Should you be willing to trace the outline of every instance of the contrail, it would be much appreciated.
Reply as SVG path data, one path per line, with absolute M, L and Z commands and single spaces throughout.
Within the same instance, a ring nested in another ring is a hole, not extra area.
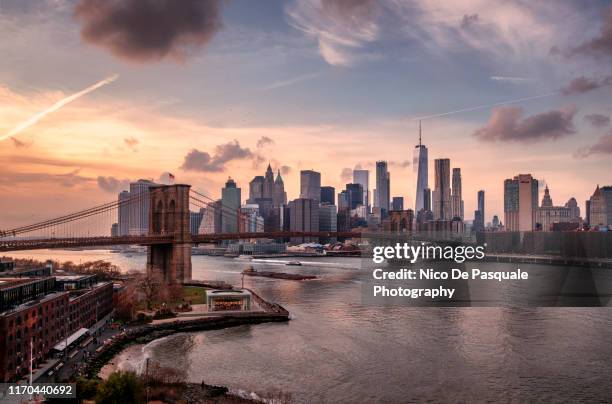
M 411 118 L 410 121 L 426 120 L 427 119 L 460 113 L 467 112 L 504 105 L 525 101 L 541 98 L 547 97 L 559 94 L 559 91 L 555 92 L 539 95 L 522 98 L 495 103 L 466 108 L 458 110 L 435 114 L 415 118 Z
M 47 115 L 58 110 L 67 104 L 95 90 L 116 80 L 120 75 L 115 74 L 90 86 L 78 92 L 64 98 L 58 101 L 50 107 L 43 111 L 33 116 L 21 123 L 4 135 L 0 136 L 0 142 L 16 135 L 22 131 L 35 124 Z

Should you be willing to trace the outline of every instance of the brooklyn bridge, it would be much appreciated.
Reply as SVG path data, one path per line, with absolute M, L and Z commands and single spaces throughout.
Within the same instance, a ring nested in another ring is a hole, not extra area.
M 241 213 L 215 203 L 213 199 L 192 189 L 190 185 L 182 184 L 174 185 L 158 185 L 150 188 L 148 192 L 143 192 L 126 199 L 114 201 L 76 212 L 40 222 L 6 230 L 0 230 L 0 252 L 42 249 L 56 249 L 126 245 L 147 245 L 147 269 L 156 268 L 161 270 L 167 282 L 183 282 L 191 280 L 191 246 L 202 243 L 211 243 L 227 240 L 308 238 L 359 238 L 360 232 L 298 232 L 294 231 L 248 232 L 201 234 L 190 234 L 190 208 L 198 209 L 203 208 L 217 210 L 224 220 L 239 221 Z M 143 197 L 148 200 L 149 208 L 148 233 L 143 235 L 126 235 L 114 236 L 110 235 L 111 224 L 117 222 L 118 212 L 122 207 L 142 201 Z

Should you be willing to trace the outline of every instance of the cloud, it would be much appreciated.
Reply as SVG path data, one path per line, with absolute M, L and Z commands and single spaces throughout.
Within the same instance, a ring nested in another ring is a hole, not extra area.
M 292 2 L 286 9 L 290 25 L 317 40 L 320 54 L 328 64 L 336 66 L 350 66 L 355 60 L 354 52 L 365 45 L 378 39 L 379 33 L 379 28 L 377 20 L 381 11 L 381 6 L 377 0 L 305 0 Z
M 553 110 L 523 118 L 523 112 L 522 108 L 516 107 L 502 107 L 494 109 L 488 123 L 483 127 L 474 132 L 474 136 L 480 140 L 485 141 L 516 142 L 531 142 L 548 139 L 555 139 L 576 133 L 572 122 L 577 110 L 573 105 L 559 110 Z
M 13 185 L 17 184 L 21 185 L 30 184 L 39 184 L 44 185 L 53 184 L 57 184 L 63 187 L 71 188 L 78 185 L 90 183 L 93 179 L 79 175 L 80 170 L 79 169 L 63 174 L 54 174 L 34 172 L 16 172 L 8 170 L 0 170 L 0 185 Z
M 585 158 L 594 154 L 612 154 L 612 132 L 599 138 L 598 142 L 591 146 L 580 149 L 573 155 L 577 158 Z
M 479 15 L 477 14 L 470 14 L 472 15 L 465 14 L 462 19 L 460 25 L 461 29 L 469 29 L 473 26 L 479 23 Z
M 130 138 L 125 138 L 123 139 L 125 144 L 131 149 L 135 152 L 137 151 L 137 145 L 139 144 L 139 140 L 133 137 L 128 137 Z
M 612 76 L 609 76 L 597 79 L 595 78 L 591 79 L 584 76 L 581 76 L 574 79 L 565 87 L 560 91 L 565 95 L 572 95 L 585 93 L 599 88 L 607 86 L 612 85 Z
M 97 183 L 99 188 L 107 192 L 116 193 L 128 188 L 130 183 L 129 179 L 120 180 L 114 177 L 110 176 L 97 176 Z
M 268 145 L 272 145 L 275 143 L 274 140 L 267 136 L 263 136 L 259 138 L 256 145 L 258 149 L 259 148 L 264 147 Z
M 402 161 L 390 161 L 389 160 L 388 165 L 394 167 L 405 168 L 409 167 L 411 163 L 410 162 L 409 160 L 406 160 Z
M 222 25 L 221 0 L 80 0 L 75 9 L 75 17 L 82 24 L 81 35 L 84 41 L 110 50 L 115 56 L 132 61 L 141 62 L 157 61 L 168 57 L 178 61 L 183 61 L 209 42 Z
M 14 137 L 10 137 L 11 140 L 16 148 L 26 148 L 30 146 L 31 144 L 26 143 Z
M 610 119 L 608 116 L 600 114 L 589 114 L 584 116 L 584 119 L 588 122 L 594 127 L 598 128 L 602 128 L 608 126 L 610 123 Z
M 253 152 L 248 148 L 242 148 L 237 140 L 225 144 L 217 145 L 212 156 L 207 152 L 201 151 L 194 148 L 185 156 L 181 169 L 188 171 L 211 172 L 220 172 L 225 170 L 226 164 L 233 160 L 252 159 L 256 165 L 263 161 L 262 157 Z
M 341 170 L 340 177 L 341 181 L 345 183 L 351 183 L 353 178 L 353 169 L 349 168 L 344 168 Z
M 578 54 L 583 54 L 592 56 L 596 58 L 607 57 L 612 57 L 612 6 L 605 11 L 604 22 L 598 36 L 569 51 L 568 55 L 571 56 Z

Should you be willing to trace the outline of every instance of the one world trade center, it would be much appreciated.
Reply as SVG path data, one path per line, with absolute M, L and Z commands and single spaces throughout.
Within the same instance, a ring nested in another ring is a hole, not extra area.
M 416 188 L 415 215 L 422 209 L 425 208 L 424 203 L 424 197 L 425 191 L 428 187 L 428 150 L 426 146 L 422 144 L 421 133 L 421 123 L 419 120 L 419 144 L 415 146 L 413 162 L 414 171 L 416 178 Z

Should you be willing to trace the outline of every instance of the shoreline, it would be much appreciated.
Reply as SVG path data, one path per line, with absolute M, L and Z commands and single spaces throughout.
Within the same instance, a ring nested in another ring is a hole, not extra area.
M 127 329 L 125 333 L 115 336 L 109 343 L 105 345 L 90 358 L 89 358 L 83 371 L 83 375 L 88 378 L 97 378 L 101 369 L 126 348 L 134 344 L 146 344 L 170 335 L 185 332 L 195 332 L 220 329 L 244 325 L 274 322 L 286 322 L 290 320 L 290 314 L 286 309 L 278 304 L 268 302 L 252 290 L 248 289 L 252 297 L 264 310 L 263 312 L 247 312 L 224 314 L 212 317 L 202 317 L 190 320 L 179 320 L 161 323 L 136 326 Z

